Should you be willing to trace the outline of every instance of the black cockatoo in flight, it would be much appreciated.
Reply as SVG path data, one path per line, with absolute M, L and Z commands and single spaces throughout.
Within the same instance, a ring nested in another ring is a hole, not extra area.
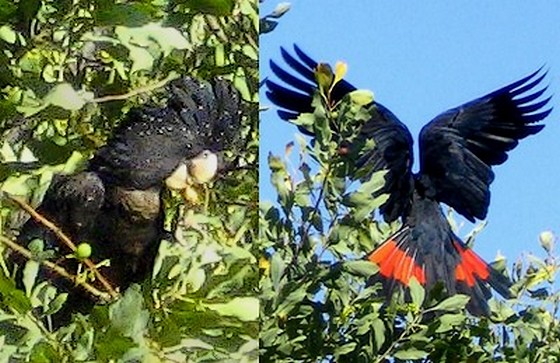
M 144 106 L 133 109 L 128 113 L 106 145 L 99 149 L 83 171 L 72 175 L 56 175 L 37 211 L 52 221 L 76 243 L 87 241 L 92 247 L 92 258 L 95 263 L 110 258 L 110 266 L 101 270 L 113 285 L 123 290 L 133 282 L 139 282 L 151 272 L 161 239 L 164 235 L 164 211 L 162 201 L 162 192 L 165 186 L 175 189 L 182 189 L 194 183 L 205 183 L 212 179 L 224 165 L 222 152 L 235 148 L 239 140 L 241 125 L 240 97 L 230 82 L 220 78 L 205 82 L 186 77 L 170 83 L 167 89 L 168 99 L 165 107 Z M 20 230 L 19 242 L 24 245 L 37 238 L 43 239 L 50 248 L 58 247 L 64 254 L 65 249 L 54 234 L 37 221 L 30 219 Z M 91 305 L 91 297 L 76 290 L 70 282 L 61 282 L 62 287 L 73 290 L 67 304 L 71 310 L 84 310 Z
M 373 115 L 361 128 L 358 139 L 374 139 L 374 149 L 358 154 L 355 164 L 357 169 L 368 167 L 369 172 L 365 180 L 375 171 L 386 170 L 384 187 L 375 195 L 388 194 L 389 197 L 379 210 L 387 222 L 402 218 L 402 227 L 366 257 L 379 266 L 379 273 L 374 279 L 381 279 L 388 299 L 397 287 L 408 286 L 412 277 L 429 290 L 440 281 L 449 295 L 459 293 L 471 296 L 467 308 L 473 315 L 489 314 L 487 301 L 491 296 L 489 285 L 506 298 L 511 296 L 509 280 L 485 262 L 454 234 L 439 204 L 445 203 L 470 221 L 486 218 L 490 197 L 489 187 L 495 176 L 490 166 L 503 164 L 508 157 L 507 152 L 515 148 L 520 140 L 541 131 L 545 125 L 536 124 L 547 117 L 552 109 L 546 107 L 550 99 L 541 97 L 547 89 L 540 84 L 547 73 L 539 71 L 486 95 L 440 114 L 422 128 L 419 136 L 420 168 L 419 173 L 412 173 L 413 139 L 405 125 L 388 109 L 374 101 Z M 295 119 L 302 113 L 313 112 L 312 99 L 317 87 L 314 71 L 318 64 L 294 45 L 294 55 L 281 48 L 281 55 L 292 72 L 282 69 L 275 61 L 270 62 L 271 70 L 285 85 L 267 80 L 267 97 L 282 109 L 278 111 L 280 118 L 287 121 Z M 343 79 L 335 85 L 331 92 L 332 102 L 338 101 L 357 88 Z M 313 136 L 309 130 L 299 126 L 301 133 Z

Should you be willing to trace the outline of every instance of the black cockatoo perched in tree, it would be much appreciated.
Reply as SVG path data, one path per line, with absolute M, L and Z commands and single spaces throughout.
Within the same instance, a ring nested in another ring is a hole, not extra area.
M 539 87 L 546 73 L 539 71 L 470 102 L 444 112 L 423 127 L 419 136 L 420 172 L 412 173 L 413 139 L 405 125 L 389 110 L 377 102 L 373 102 L 373 115 L 360 129 L 358 140 L 374 139 L 374 148 L 358 155 L 355 164 L 357 170 L 365 168 L 369 171 L 363 180 L 367 180 L 374 171 L 387 170 L 384 187 L 375 195 L 388 194 L 388 198 L 379 209 L 387 222 L 402 218 L 402 227 L 366 257 L 379 266 L 379 275 L 373 278 L 382 280 L 388 299 L 397 287 L 408 286 L 412 277 L 429 290 L 440 281 L 449 295 L 459 293 L 471 296 L 467 308 L 473 315 L 489 314 L 487 301 L 491 296 L 490 286 L 504 297 L 510 297 L 510 281 L 485 262 L 455 235 L 441 209 L 440 203 L 446 204 L 472 222 L 486 217 L 490 199 L 489 187 L 495 176 L 490 166 L 503 164 L 508 157 L 507 152 L 515 148 L 520 140 L 541 131 L 545 125 L 536 124 L 549 115 L 551 108 L 546 108 L 550 98 L 542 98 L 547 87 Z M 267 80 L 268 98 L 283 110 L 278 111 L 280 118 L 289 121 L 297 118 L 299 114 L 313 112 L 312 99 L 317 87 L 315 70 L 319 64 L 294 45 L 295 56 L 281 48 L 281 55 L 292 71 L 286 71 L 271 60 L 270 65 L 273 72 L 286 86 Z M 337 102 L 356 88 L 344 79 L 334 85 L 330 94 L 332 102 Z M 298 127 L 302 133 L 314 136 L 306 127 Z
M 73 175 L 56 175 L 37 211 L 52 221 L 76 243 L 87 241 L 92 247 L 92 259 L 97 262 L 110 258 L 110 266 L 101 270 L 113 285 L 123 290 L 133 282 L 141 281 L 151 272 L 161 239 L 164 235 L 164 211 L 162 201 L 162 192 L 165 186 L 175 189 L 182 189 L 192 184 L 209 182 L 224 166 L 222 152 L 234 149 L 238 143 L 241 129 L 241 112 L 239 95 L 230 82 L 218 78 L 209 83 L 186 77 L 172 82 L 168 87 L 168 100 L 165 107 L 145 106 L 133 109 L 128 113 L 106 145 L 97 151 L 85 170 Z M 19 241 L 24 245 L 36 238 L 43 239 L 50 248 L 57 246 L 64 254 L 68 252 L 54 234 L 34 219 L 30 219 L 21 229 Z M 91 298 L 77 292 L 69 296 L 70 305 L 91 305 Z M 62 283 L 65 288 L 72 288 L 72 283 Z

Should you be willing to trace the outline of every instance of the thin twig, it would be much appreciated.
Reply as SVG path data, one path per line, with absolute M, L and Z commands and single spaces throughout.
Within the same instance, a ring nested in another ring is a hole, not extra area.
M 394 351 L 398 345 L 402 343 L 406 338 L 413 328 L 417 325 L 421 318 L 422 318 L 423 314 L 417 314 L 413 319 L 413 321 L 407 324 L 399 336 L 391 342 L 390 346 L 386 349 L 384 353 L 380 355 L 376 358 L 375 363 L 380 363 L 386 361 L 390 356 L 394 354 Z
M 118 100 L 124 100 L 142 93 L 146 93 L 164 86 L 169 82 L 180 77 L 176 74 L 172 73 L 162 80 L 153 84 L 140 87 L 129 92 L 124 94 L 118 95 L 112 95 L 96 98 L 90 102 L 99 103 Z
M 47 260 L 42 260 L 38 259 L 34 256 L 32 252 L 7 238 L 7 237 L 0 235 L 0 242 L 4 244 L 16 252 L 30 260 L 33 260 L 43 265 L 52 271 L 61 276 L 81 286 L 91 294 L 105 301 L 111 301 L 111 295 L 96 288 L 87 282 L 81 281 L 74 276 L 63 268 L 56 264 Z
M 311 228 L 313 224 L 313 220 L 319 212 L 320 204 L 324 195 L 324 191 L 327 186 L 329 177 L 332 169 L 333 159 L 328 162 L 324 178 L 317 199 L 308 219 L 309 223 L 306 227 L 302 236 L 307 239 Z
M 28 213 L 37 221 L 52 231 L 71 251 L 76 252 L 76 245 L 71 240 L 59 227 L 37 212 L 26 202 L 22 198 L 4 193 L 10 200 L 14 202 Z M 92 261 L 88 257 L 82 261 L 92 271 L 93 271 L 96 277 L 111 296 L 113 298 L 117 298 L 119 295 L 111 285 L 100 272 Z

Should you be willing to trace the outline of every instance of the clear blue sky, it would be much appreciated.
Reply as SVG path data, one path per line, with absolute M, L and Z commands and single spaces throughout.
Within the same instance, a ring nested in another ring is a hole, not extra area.
M 280 60 L 279 46 L 291 47 L 294 42 L 318 61 L 334 62 L 340 59 L 348 64 L 347 80 L 359 88 L 372 89 L 376 99 L 394 112 L 408 127 L 415 138 L 415 151 L 417 155 L 417 136 L 422 126 L 441 112 L 483 95 L 520 78 L 545 65 L 549 70 L 547 81 L 555 109 L 545 121 L 546 127 L 540 134 L 521 141 L 505 164 L 494 168 L 497 177 L 491 187 L 492 194 L 487 226 L 477 238 L 475 249 L 486 260 L 493 260 L 498 249 L 507 257 L 510 264 L 523 253 L 532 252 L 543 256 L 538 240 L 539 233 L 545 229 L 560 233 L 560 8 L 555 1 L 432 1 L 414 2 L 401 0 L 391 1 L 293 0 L 291 9 L 272 33 L 261 36 L 260 49 L 261 78 L 271 76 L 268 63 L 271 58 Z M 262 200 L 274 200 L 266 158 L 269 152 L 282 156 L 285 145 L 294 139 L 295 127 L 280 120 L 274 110 L 261 113 L 260 155 L 261 161 L 260 187 Z M 266 0 L 261 6 L 261 14 L 267 14 L 278 4 L 273 0 Z M 464 236 L 474 226 L 466 222 L 459 236 Z M 270 105 L 261 91 L 261 104 Z

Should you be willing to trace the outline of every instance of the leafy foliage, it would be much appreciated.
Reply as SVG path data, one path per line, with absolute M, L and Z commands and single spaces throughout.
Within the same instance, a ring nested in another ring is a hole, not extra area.
M 0 361 L 31 361 L 35 362 L 66 361 L 256 361 L 258 352 L 257 250 L 252 242 L 257 239 L 256 176 L 257 151 L 258 25 L 257 4 L 250 0 L 172 1 L 73 1 L 30 0 L 17 2 L 0 1 L 0 129 L 3 135 L 0 152 L 0 190 L 26 198 L 33 206 L 39 203 L 54 173 L 79 170 L 99 146 L 103 144 L 129 109 L 147 102 L 160 103 L 166 97 L 161 91 L 167 82 L 184 74 L 204 78 L 221 75 L 233 81 L 246 103 L 243 136 L 245 143 L 234 156 L 242 167 L 220 178 L 209 188 L 197 191 L 204 197 L 199 205 L 184 205 L 175 194 L 168 198 L 169 226 L 174 235 L 173 241 L 163 241 L 151 279 L 140 286 L 134 285 L 113 304 L 97 306 L 90 315 L 76 315 L 69 325 L 53 330 L 49 323 L 50 316 L 61 307 L 66 297 L 47 282 L 37 279 L 38 263 L 30 260 L 24 270 L 25 291 L 17 289 L 12 279 L 14 273 L 4 259 L 0 259 Z M 9 243 L 28 215 L 4 197 L 1 201 L 1 249 L 7 254 Z M 34 256 L 49 257 L 39 247 Z
M 333 84 L 342 77 L 346 67 L 340 63 L 334 71 L 322 65 L 315 72 L 321 91 L 314 98 L 314 114 L 301 114 L 293 123 L 312 131 L 315 136 L 311 142 L 298 135 L 296 143 L 287 144 L 284 156 L 269 155 L 268 161 L 271 174 L 271 182 L 277 193 L 276 203 L 264 201 L 260 205 L 261 253 L 261 319 L 260 342 L 262 361 L 279 362 L 297 361 L 314 362 L 468 362 L 516 362 L 559 361 L 558 347 L 560 327 L 558 313 L 560 293 L 548 294 L 554 287 L 554 277 L 559 265 L 554 253 L 554 236 L 550 231 L 542 234 L 541 243 L 547 255 L 544 259 L 529 255 L 515 263 L 512 270 L 516 298 L 508 301 L 490 300 L 492 316 L 480 318 L 469 316 L 465 309 L 468 297 L 461 295 L 446 297 L 439 288 L 426 292 L 418 282 L 410 285 L 410 301 L 399 298 L 387 303 L 378 284 L 368 284 L 368 279 L 379 271 L 377 266 L 362 258 L 398 228 L 398 222 L 388 225 L 377 219 L 375 212 L 387 196 L 375 198 L 371 195 L 383 185 L 383 172 L 374 174 L 370 180 L 362 184 L 355 183 L 353 161 L 357 157 L 347 147 L 371 112 L 371 92 L 355 91 L 337 104 L 332 103 L 329 96 Z M 506 265 L 503 258 L 494 263 L 496 268 L 504 269 Z M 478 226 L 468 238 L 469 243 L 473 242 Z

